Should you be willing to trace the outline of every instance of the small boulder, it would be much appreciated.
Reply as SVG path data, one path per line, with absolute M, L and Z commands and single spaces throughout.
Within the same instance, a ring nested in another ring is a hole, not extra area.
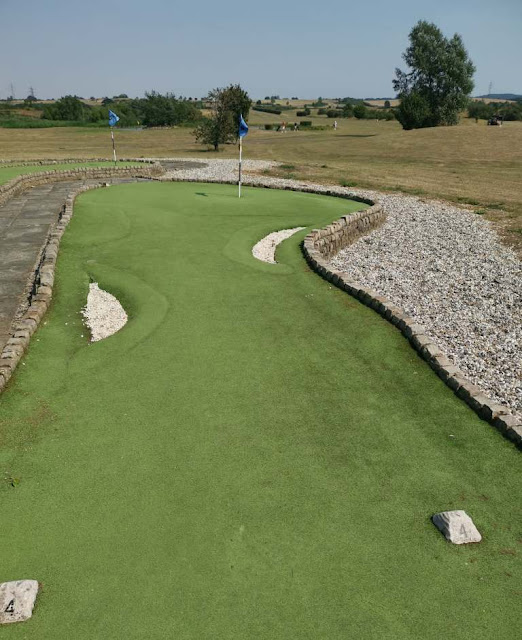
M 434 524 L 449 541 L 455 544 L 463 544 L 480 542 L 482 538 L 471 518 L 462 510 L 439 512 L 431 517 Z
M 39 586 L 37 580 L 22 580 L 0 583 L 0 624 L 5 624 L 25 621 L 31 617 Z

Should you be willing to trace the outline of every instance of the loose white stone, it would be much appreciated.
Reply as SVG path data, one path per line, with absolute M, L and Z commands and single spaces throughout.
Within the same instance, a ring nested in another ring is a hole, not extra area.
M 82 311 L 85 323 L 90 330 L 92 342 L 99 341 L 112 335 L 121 329 L 126 323 L 128 319 L 127 315 L 121 304 L 113 295 L 102 289 L 100 289 L 97 283 L 90 283 L 86 307 Z
M 270 233 L 253 246 L 252 253 L 255 258 L 268 263 L 276 264 L 275 253 L 277 246 L 283 241 L 299 231 L 300 231 L 306 227 L 298 227 Z
M 206 182 L 223 181 L 237 181 L 238 177 L 238 161 L 229 159 L 213 159 L 200 162 L 198 167 L 193 167 L 170 170 L 163 176 L 159 177 L 159 181 L 168 181 L 173 179 L 190 180 Z M 260 171 L 269 169 L 278 165 L 277 162 L 271 161 L 249 160 L 247 159 L 242 161 L 243 177 L 243 183 L 247 182 L 247 174 L 251 171 Z M 187 158 L 162 158 L 157 160 L 164 162 L 187 162 Z M 190 159 L 191 165 L 194 162 Z
M 448 204 L 399 195 L 380 195 L 379 199 L 387 214 L 387 220 L 382 226 L 341 251 L 330 261 L 335 270 L 347 272 L 352 279 L 388 298 L 416 322 L 423 325 L 425 332 L 466 376 L 473 383 L 481 388 L 488 397 L 509 407 L 518 417 L 522 417 L 522 359 L 519 354 L 522 347 L 522 265 L 512 250 L 503 246 L 487 221 L 473 213 Z
M 432 518 L 434 525 L 442 532 L 446 539 L 455 544 L 463 544 L 480 542 L 482 538 L 471 518 L 462 510 L 456 510 L 437 513 Z
M 31 617 L 38 590 L 38 582 L 35 580 L 21 580 L 2 583 L 0 585 L 0 624 L 5 624 L 25 621 Z

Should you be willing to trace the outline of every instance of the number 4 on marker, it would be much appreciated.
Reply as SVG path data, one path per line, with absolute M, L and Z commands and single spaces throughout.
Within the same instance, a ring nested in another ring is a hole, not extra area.
M 13 598 L 9 603 L 6 609 L 5 608 L 5 613 L 14 613 L 14 605 L 15 601 Z

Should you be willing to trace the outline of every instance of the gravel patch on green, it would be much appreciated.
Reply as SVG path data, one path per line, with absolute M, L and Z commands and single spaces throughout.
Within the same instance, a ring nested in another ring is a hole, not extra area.
M 61 246 L 53 305 L 5 395 L 0 396 L 0 505 L 0 581 L 35 578 L 43 583 L 31 621 L 2 629 L 2 637 L 43 639 L 142 638 L 218 639 L 367 639 L 510 638 L 518 635 L 521 571 L 520 453 L 453 395 L 390 323 L 311 272 L 298 248 L 306 229 L 280 244 L 274 265 L 254 259 L 251 246 L 272 231 L 296 227 L 320 227 L 362 205 L 324 196 L 245 188 L 240 201 L 232 185 L 146 183 L 115 186 L 82 194 Z M 91 280 L 116 296 L 130 316 L 127 325 L 114 336 L 90 345 L 81 315 Z M 483 537 L 481 544 L 458 547 L 447 542 L 429 520 L 433 513 L 462 508 L 472 517 Z

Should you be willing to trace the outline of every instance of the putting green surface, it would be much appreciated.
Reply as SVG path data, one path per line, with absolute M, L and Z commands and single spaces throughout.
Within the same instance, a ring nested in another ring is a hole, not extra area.
M 14 167 L 0 167 L 0 184 L 3 184 L 16 177 L 19 175 L 45 171 L 62 171 L 82 167 L 114 167 L 114 162 L 85 162 L 83 163 L 71 163 L 44 165 L 34 165 Z M 117 167 L 123 167 L 140 166 L 136 163 L 128 162 L 118 162 Z
M 511 638 L 517 635 L 521 586 L 521 534 L 519 452 L 451 393 L 392 326 L 309 270 L 298 249 L 305 230 L 280 245 L 277 265 L 262 264 L 251 256 L 251 246 L 270 231 L 297 226 L 319 227 L 362 205 L 335 198 L 246 188 L 240 201 L 233 186 L 198 184 L 148 183 L 117 186 L 81 195 L 61 246 L 53 305 L 6 393 L 0 399 L 0 468 L 6 479 L 1 484 L 0 581 L 34 578 L 43 583 L 32 620 L 0 629 L 1 638 L 76 639 L 360 639 Z M 86 300 L 89 278 L 116 295 L 131 316 L 127 325 L 113 337 L 90 346 L 78 312 Z M 484 536 L 481 544 L 458 547 L 447 542 L 429 521 L 433 512 L 465 508 Z

